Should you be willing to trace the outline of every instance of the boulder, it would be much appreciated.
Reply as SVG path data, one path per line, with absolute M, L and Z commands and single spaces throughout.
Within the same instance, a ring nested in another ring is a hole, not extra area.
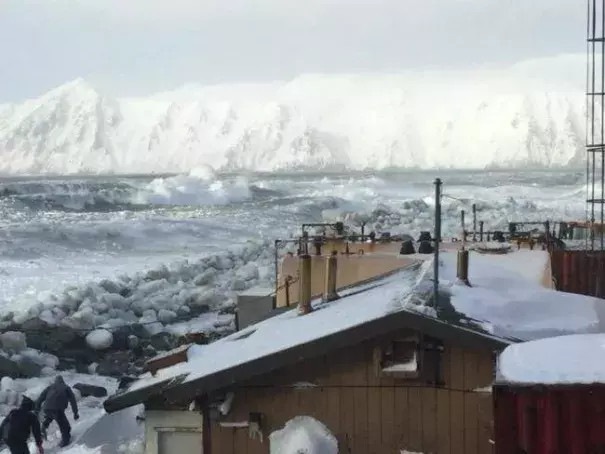
M 153 348 L 158 351 L 163 351 L 172 349 L 176 344 L 176 338 L 171 334 L 166 332 L 162 332 L 153 335 L 150 339 L 150 343 Z
M 108 393 L 106 388 L 99 386 L 81 383 L 77 383 L 72 387 L 79 391 L 82 397 L 86 397 L 90 396 L 99 398 L 106 397 Z
M 8 353 L 19 353 L 27 348 L 26 337 L 25 333 L 16 331 L 10 331 L 0 334 L 0 342 L 2 349 Z
M 0 355 L 0 375 L 9 377 L 14 378 L 18 378 L 21 374 L 21 372 L 18 363 L 10 359 Z
M 97 374 L 106 376 L 117 377 L 124 375 L 128 369 L 132 360 L 130 352 L 126 351 L 120 351 L 118 352 L 113 352 L 105 354 L 98 364 L 97 370 Z
M 168 324 L 176 320 L 178 316 L 175 312 L 170 310 L 164 309 L 160 309 L 158 313 L 158 320 L 164 324 Z
M 43 366 L 35 361 L 31 358 L 27 356 L 21 356 L 16 361 L 20 372 L 20 376 L 28 378 L 39 377 L 41 373 Z

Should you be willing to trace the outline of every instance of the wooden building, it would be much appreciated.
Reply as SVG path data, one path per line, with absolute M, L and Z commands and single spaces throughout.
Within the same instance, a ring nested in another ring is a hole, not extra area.
M 276 308 L 275 314 L 265 314 L 260 321 L 240 327 L 240 331 L 203 347 L 194 345 L 161 358 L 148 375 L 104 403 L 109 413 L 144 402 L 146 409 L 146 452 L 150 454 L 182 453 L 225 454 L 269 454 L 272 433 L 297 416 L 309 416 L 325 425 L 337 440 L 340 454 L 398 454 L 404 450 L 432 454 L 494 454 L 491 385 L 495 375 L 496 357 L 504 348 L 523 339 L 486 328 L 490 321 L 476 319 L 456 309 L 451 292 L 444 292 L 430 308 L 432 255 L 412 254 L 390 259 L 387 269 L 356 286 L 338 287 L 339 298 L 330 302 L 310 296 L 314 289 L 299 287 L 299 295 L 308 295 L 310 307 Z M 551 289 L 552 281 L 544 276 L 550 269 L 549 254 L 543 251 L 512 251 L 492 257 L 471 253 L 470 283 L 478 283 L 476 288 L 466 287 L 456 290 L 481 303 L 495 302 L 520 308 L 528 304 L 542 304 L 545 314 L 549 307 L 567 305 L 569 296 Z M 548 320 L 534 307 L 527 317 L 539 317 L 541 331 L 531 337 L 549 336 Z M 444 252 L 446 276 L 455 268 L 455 252 Z M 493 261 L 500 276 L 486 275 L 479 279 L 480 270 Z M 578 295 L 569 305 L 593 307 L 594 301 Z M 315 269 L 308 263 L 308 273 Z
M 158 437 L 148 436 L 148 453 L 163 454 L 159 437 L 169 430 L 172 438 L 183 427 L 183 438 L 194 453 L 192 431 L 196 421 L 204 427 L 196 440 L 205 453 L 236 454 L 269 453 L 269 435 L 297 415 L 311 416 L 325 425 L 337 439 L 341 453 L 398 453 L 404 449 L 429 453 L 491 453 L 492 422 L 491 395 L 484 390 L 493 380 L 495 354 L 513 341 L 495 337 L 460 320 L 455 323 L 442 317 L 428 316 L 417 311 L 388 307 L 396 294 L 418 295 L 418 284 L 426 283 L 427 265 L 409 261 L 403 269 L 358 288 L 341 293 L 341 298 L 331 303 L 316 302 L 312 313 L 300 316 L 293 310 L 268 319 L 207 346 L 199 347 L 206 362 L 198 368 L 194 345 L 189 350 L 189 360 L 155 372 L 156 376 L 143 379 L 125 392 L 111 397 L 104 404 L 109 413 L 144 401 L 147 412 L 147 433 L 156 431 Z M 184 359 L 180 350 L 174 357 L 175 364 Z

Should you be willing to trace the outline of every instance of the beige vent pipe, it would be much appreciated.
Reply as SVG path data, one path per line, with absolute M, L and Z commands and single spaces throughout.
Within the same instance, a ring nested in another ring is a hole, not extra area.
M 311 256 L 308 254 L 304 254 L 299 257 L 299 292 L 298 315 L 304 315 L 312 312 L 311 302 L 312 296 L 311 278 L 312 266 Z
M 336 300 L 340 298 L 336 291 L 337 281 L 337 265 L 338 267 L 337 251 L 332 251 L 331 256 L 326 258 L 325 284 L 323 298 L 323 302 L 328 302 Z
M 457 277 L 460 282 L 468 286 L 472 286 L 471 285 L 468 278 L 469 268 L 469 250 L 463 249 L 458 251 L 457 256 Z

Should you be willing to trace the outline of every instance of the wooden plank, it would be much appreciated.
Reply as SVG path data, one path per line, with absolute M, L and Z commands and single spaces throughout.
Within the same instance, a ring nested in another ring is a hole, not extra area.
M 264 438 L 262 442 L 257 438 L 255 439 L 250 438 L 248 428 L 238 429 L 245 437 L 247 441 L 247 454 L 265 454 L 267 441 L 265 438 L 269 435 L 271 428 L 271 416 L 273 405 L 273 398 L 270 387 L 256 387 L 256 388 L 248 389 L 246 395 L 247 399 L 246 404 L 248 411 L 258 411 L 264 414 L 268 420 L 264 421 L 266 427 L 263 434 Z
M 352 453 L 367 453 L 369 441 L 368 424 L 368 412 L 369 408 L 368 401 L 368 351 L 363 344 L 357 348 L 356 362 L 353 363 L 354 385 L 353 391 L 354 409 L 354 430 L 353 438 Z
M 352 453 L 355 453 L 356 439 L 355 414 L 356 410 L 355 405 L 355 386 L 360 386 L 359 374 L 357 374 L 356 366 L 363 358 L 358 349 L 347 349 L 346 352 L 342 352 L 342 361 L 339 365 L 340 388 L 339 389 L 340 400 L 339 404 L 340 410 L 340 434 L 347 439 L 351 448 L 353 448 Z M 361 380 L 363 385 L 365 380 Z
M 449 361 L 449 367 L 450 375 L 449 379 L 450 397 L 450 450 L 451 454 L 465 454 L 464 431 L 465 424 L 464 403 L 464 351 L 460 348 L 448 344 L 446 351 L 446 355 Z
M 437 441 L 438 436 L 437 429 L 437 421 L 438 417 L 437 406 L 437 390 L 432 387 L 424 387 L 420 392 L 422 415 L 422 447 L 421 452 L 436 452 L 438 444 Z
M 341 372 L 343 360 L 343 355 L 330 354 L 326 358 L 326 367 L 328 370 L 328 374 L 323 381 L 325 385 L 324 390 L 326 402 L 326 418 L 325 423 L 333 434 L 340 434 L 343 430 L 340 419 L 341 408 L 340 403 Z
M 439 389 L 436 391 L 437 395 L 437 445 L 436 452 L 440 454 L 450 454 L 450 427 L 451 423 L 450 416 L 450 391 L 446 389 Z
M 424 404 L 423 399 L 423 388 L 419 386 L 413 386 L 408 389 L 408 400 L 409 408 L 408 427 L 409 437 L 407 449 L 413 451 L 424 452 L 423 443 L 423 408 Z
M 399 450 L 408 448 L 410 439 L 409 434 L 409 419 L 410 409 L 408 403 L 408 388 L 400 386 L 394 386 L 394 422 L 393 426 L 394 434 L 394 440 L 396 452 Z
M 397 403 L 395 396 L 395 388 L 392 386 L 386 386 L 382 385 L 380 389 L 381 401 L 381 415 L 382 419 L 381 430 L 381 444 L 382 448 L 380 452 L 386 453 L 397 452 L 398 438 L 398 433 L 396 430 L 395 423 L 396 417 L 395 410 Z
M 366 360 L 366 373 L 368 413 L 367 412 L 368 440 L 368 452 L 377 453 L 385 452 L 382 446 L 382 426 L 383 422 L 382 413 L 382 399 L 380 387 L 380 377 L 376 375 L 374 364 L 374 346 L 372 342 L 367 342 L 364 347 Z M 390 405 L 391 409 L 392 412 L 392 405 Z
M 483 393 L 477 395 L 478 407 L 478 418 L 479 422 L 478 433 L 478 446 L 477 450 L 478 454 L 491 454 L 494 446 L 491 441 L 494 439 L 493 414 L 493 402 L 491 393 Z
M 234 440 L 234 436 L 233 429 L 224 428 L 220 427 L 217 423 L 212 423 L 211 426 L 212 448 L 213 452 L 218 452 L 226 454 L 235 454 Z
M 464 398 L 464 428 L 465 454 L 477 454 L 479 436 L 478 431 L 478 404 L 477 395 L 471 391 L 479 385 L 478 378 L 478 372 L 479 354 L 473 351 L 465 350 L 463 355 L 464 361 L 464 388 L 466 392 Z

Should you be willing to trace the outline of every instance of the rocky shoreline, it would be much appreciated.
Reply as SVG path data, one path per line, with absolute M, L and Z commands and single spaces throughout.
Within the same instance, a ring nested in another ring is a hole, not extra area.
M 21 314 L 7 313 L 0 317 L 0 375 L 16 378 L 28 378 L 48 374 L 55 370 L 74 370 L 80 373 L 92 373 L 112 377 L 140 375 L 147 359 L 189 342 L 206 343 L 233 332 L 236 294 L 272 276 L 273 251 L 269 242 L 258 245 L 249 245 L 236 252 L 230 251 L 193 262 L 186 261 L 114 280 L 104 280 L 79 288 L 68 288 L 60 295 L 38 304 Z

